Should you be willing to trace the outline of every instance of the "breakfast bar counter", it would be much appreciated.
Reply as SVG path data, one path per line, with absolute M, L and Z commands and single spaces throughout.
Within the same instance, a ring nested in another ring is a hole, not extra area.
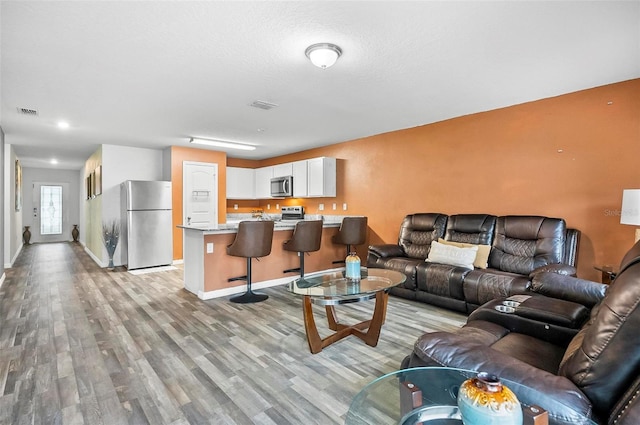
M 184 285 L 186 289 L 195 294 L 201 299 L 208 299 L 230 295 L 242 292 L 246 289 L 246 283 L 242 281 L 227 282 L 229 278 L 246 274 L 246 259 L 227 255 L 226 247 L 234 241 L 238 226 L 238 222 L 230 222 L 213 227 L 177 226 L 183 230 Z M 253 279 L 253 288 L 257 289 L 287 283 L 299 276 L 295 273 L 283 273 L 283 270 L 299 267 L 299 258 L 295 253 L 282 249 L 283 242 L 291 238 L 296 222 L 276 221 L 274 225 L 274 234 L 271 254 L 255 263 L 252 271 Z M 340 226 L 340 221 L 330 221 L 324 220 L 323 224 L 322 243 L 319 251 L 310 253 L 305 259 L 305 272 L 308 273 L 335 268 L 333 261 L 345 258 L 344 246 L 331 243 L 332 236 L 336 234 Z

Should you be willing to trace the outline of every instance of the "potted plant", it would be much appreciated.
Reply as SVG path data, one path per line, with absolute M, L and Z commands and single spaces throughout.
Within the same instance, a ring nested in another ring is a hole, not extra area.
M 102 235 L 104 244 L 109 256 L 109 263 L 107 268 L 110 270 L 114 269 L 113 257 L 119 240 L 119 230 L 120 232 L 119 224 L 117 220 L 113 220 L 107 224 L 103 222 L 102 229 Z

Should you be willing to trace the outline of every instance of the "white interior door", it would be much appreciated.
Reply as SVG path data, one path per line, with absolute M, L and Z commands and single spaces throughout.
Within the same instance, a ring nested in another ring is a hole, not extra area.
M 68 241 L 72 239 L 67 205 L 69 205 L 68 194 L 68 183 L 48 182 L 34 182 L 32 198 L 33 212 L 33 225 L 30 229 L 32 235 L 31 242 L 59 242 Z
M 218 199 L 218 168 L 217 164 L 185 161 L 183 164 L 183 224 L 186 225 L 202 227 L 211 227 L 217 224 L 218 220 L 218 213 L 217 209 Z

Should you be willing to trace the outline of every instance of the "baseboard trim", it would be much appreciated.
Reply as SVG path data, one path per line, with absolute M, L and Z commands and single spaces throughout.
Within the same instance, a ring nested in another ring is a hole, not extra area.
M 104 268 L 108 266 L 108 263 L 103 263 L 99 258 L 95 256 L 93 252 L 87 248 L 87 246 L 83 243 L 82 245 L 84 249 L 84 250 L 94 261 L 97 264 L 102 268 Z

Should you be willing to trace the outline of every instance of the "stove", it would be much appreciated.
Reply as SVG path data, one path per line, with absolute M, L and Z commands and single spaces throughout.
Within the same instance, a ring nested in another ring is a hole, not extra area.
M 281 209 L 281 221 L 297 221 L 304 220 L 304 206 L 283 206 Z

